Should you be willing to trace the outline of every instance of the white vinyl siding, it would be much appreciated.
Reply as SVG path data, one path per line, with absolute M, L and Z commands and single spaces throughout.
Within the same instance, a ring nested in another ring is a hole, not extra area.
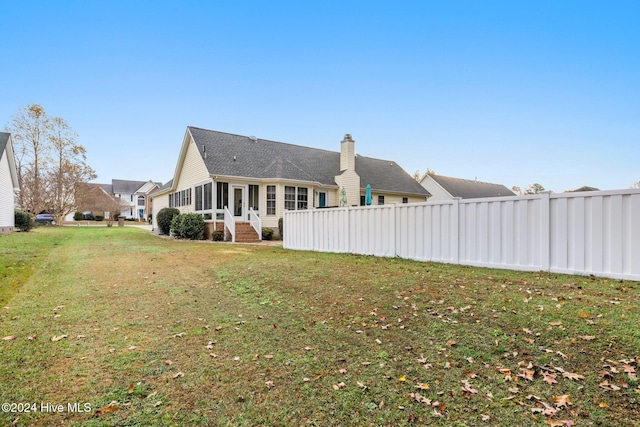
M 3 232 L 2 229 L 6 232 L 12 231 L 14 227 L 14 220 L 15 198 L 7 154 L 6 152 L 2 152 L 0 162 L 0 232 Z

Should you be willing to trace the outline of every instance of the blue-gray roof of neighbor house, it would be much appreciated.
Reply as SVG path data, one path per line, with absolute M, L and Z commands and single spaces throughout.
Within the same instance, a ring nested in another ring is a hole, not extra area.
M 503 185 L 484 182 L 444 176 L 433 173 L 427 174 L 450 194 L 454 197 L 459 197 L 463 199 L 494 197 L 514 196 L 516 194 Z
M 340 174 L 340 152 L 331 151 L 244 136 L 209 130 L 189 126 L 188 128 L 208 170 L 211 175 L 235 176 L 262 179 L 287 179 L 314 182 L 324 185 L 336 185 L 334 177 Z M 428 197 L 430 193 L 397 164 L 392 161 L 377 159 L 356 155 L 355 168 L 360 178 L 360 184 L 363 189 L 369 184 L 373 190 L 403 193 Z
M 0 158 L 2 157 L 2 153 L 5 151 L 10 135 L 10 133 L 2 132 L 0 132 Z

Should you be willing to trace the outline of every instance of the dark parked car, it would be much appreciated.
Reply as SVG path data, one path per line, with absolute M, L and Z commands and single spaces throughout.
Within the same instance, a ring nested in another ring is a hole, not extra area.
M 52 215 L 48 214 L 39 214 L 38 216 L 37 214 L 35 221 L 38 223 L 52 223 L 54 222 L 54 218 Z

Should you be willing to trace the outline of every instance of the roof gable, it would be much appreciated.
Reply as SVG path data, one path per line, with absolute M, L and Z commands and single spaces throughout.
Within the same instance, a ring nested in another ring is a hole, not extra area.
M 513 192 L 503 185 L 450 177 L 428 173 L 425 179 L 430 178 L 439 185 L 453 197 L 459 197 L 465 199 L 493 197 L 510 196 L 515 196 Z

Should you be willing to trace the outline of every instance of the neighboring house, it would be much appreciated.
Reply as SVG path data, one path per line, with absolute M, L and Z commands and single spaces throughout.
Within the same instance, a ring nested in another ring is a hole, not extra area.
M 103 186 L 104 189 L 115 197 L 121 200 L 123 205 L 120 214 L 124 216 L 128 219 L 134 219 L 142 221 L 148 221 L 152 210 L 150 194 L 162 184 L 151 181 L 137 181 L 113 179 L 112 184 Z
M 151 218 L 152 204 L 152 199 L 149 195 L 159 188 L 161 184 L 151 181 L 140 181 L 113 179 L 111 184 L 106 184 L 92 183 L 88 184 L 90 189 L 95 190 L 99 189 L 102 191 L 92 191 L 87 201 L 83 203 L 84 206 L 78 208 L 86 212 L 91 212 L 95 215 L 104 215 L 105 218 L 109 218 L 111 214 L 118 212 L 103 211 L 102 208 L 106 206 L 117 206 L 121 215 L 129 219 L 133 219 L 143 221 L 147 221 Z M 118 200 L 120 203 L 112 203 L 111 198 Z M 68 220 L 73 220 L 73 213 L 67 219 Z M 111 197 L 103 197 L 107 195 Z
M 15 194 L 19 189 L 14 153 L 10 133 L 0 132 L 0 234 L 13 232 L 15 225 Z
M 355 141 L 347 133 L 340 145 L 340 152 L 330 151 L 191 127 L 187 127 L 173 179 L 153 194 L 155 213 L 164 207 L 176 207 L 182 212 L 200 212 L 215 229 L 221 229 L 225 219 L 225 206 L 235 224 L 250 221 L 250 209 L 260 218 L 261 226 L 276 229 L 284 211 L 339 206 L 341 188 L 345 190 L 348 205 L 364 205 L 367 184 L 371 186 L 374 204 L 424 202 L 430 194 L 395 162 L 355 155 Z
M 451 200 L 455 198 L 469 199 L 494 197 L 513 196 L 516 194 L 503 185 L 450 177 L 440 175 L 433 173 L 427 173 L 420 183 L 432 195 L 429 199 L 430 202 L 434 201 Z

